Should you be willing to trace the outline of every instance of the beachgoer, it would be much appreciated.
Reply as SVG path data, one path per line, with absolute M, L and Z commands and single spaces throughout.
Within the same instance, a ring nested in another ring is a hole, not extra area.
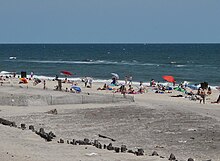
M 175 87 L 176 81 L 174 79 L 173 83 L 173 87 Z
M 112 77 L 112 81 L 111 84 L 116 85 L 116 78 L 114 77 Z
M 200 101 L 201 104 L 202 100 L 204 105 L 205 103 L 205 95 L 206 97 L 205 91 L 206 90 L 202 89 L 201 88 L 200 95 L 202 98 Z
M 88 79 L 86 78 L 84 79 L 83 80 L 85 84 L 85 87 L 87 87 L 88 81 Z
M 208 87 L 207 95 L 211 95 L 212 93 L 211 89 L 212 88 Z
M 92 88 L 92 79 L 90 79 L 88 80 L 89 86 L 89 88 Z
M 125 76 L 125 85 L 127 85 L 128 78 L 129 77 Z
M 58 80 L 58 75 L 55 75 L 55 80 Z
M 101 89 L 100 87 L 96 90 L 106 90 L 107 88 L 107 84 L 105 83 Z
M 34 73 L 35 72 L 32 72 L 30 74 L 32 80 Z
M 154 79 L 151 79 L 150 84 L 150 86 L 155 86 L 156 84 Z
M 43 88 L 45 91 L 46 87 L 46 81 L 44 79 L 43 84 Z
M 220 103 L 220 93 L 217 100 L 218 101 L 212 102 L 210 103 Z
M 139 89 L 139 91 L 141 94 L 144 93 L 144 87 L 142 82 L 140 82 Z
M 123 93 L 123 95 L 125 99 L 125 95 L 127 91 L 126 92 L 126 88 L 125 85 L 123 85 L 119 88 L 122 88 L 120 90 L 122 95 Z
M 131 85 L 132 85 L 132 78 L 133 80 L 132 76 L 129 76 L 128 81 L 129 81 L 128 84 Z

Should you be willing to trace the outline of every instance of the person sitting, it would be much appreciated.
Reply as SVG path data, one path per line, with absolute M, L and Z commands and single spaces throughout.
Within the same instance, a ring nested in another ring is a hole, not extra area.
M 116 78 L 114 77 L 113 76 L 111 84 L 116 85 Z
M 107 88 L 107 84 L 105 83 L 101 89 L 100 87 L 96 90 L 106 90 Z
M 155 87 L 156 84 L 153 78 L 150 82 L 150 86 Z
M 129 94 L 134 94 L 135 92 L 132 86 L 130 85 L 129 84 L 128 93 Z
M 212 88 L 208 87 L 207 95 L 211 95 L 212 93 L 211 89 Z
M 219 96 L 217 100 L 218 101 L 210 102 L 213 103 L 220 103 L 220 93 Z
M 140 82 L 140 84 L 138 92 L 142 94 L 143 92 L 144 94 L 144 89 L 145 89 L 142 82 Z

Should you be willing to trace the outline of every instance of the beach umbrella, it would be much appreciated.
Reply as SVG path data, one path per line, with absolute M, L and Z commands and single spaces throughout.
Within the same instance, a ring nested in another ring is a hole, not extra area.
M 188 85 L 186 86 L 193 90 L 198 90 L 198 86 L 194 85 Z
M 71 76 L 73 74 L 71 72 L 67 71 L 61 71 L 60 73 L 63 75 L 67 76 Z
M 168 82 L 173 82 L 171 83 L 175 82 L 175 80 L 173 76 L 169 76 L 165 75 L 167 76 L 162 76 L 162 78 Z
M 72 86 L 71 89 L 73 89 L 78 92 L 81 92 L 81 88 L 77 86 Z
M 119 75 L 115 73 L 111 73 L 111 75 L 117 79 L 119 79 Z

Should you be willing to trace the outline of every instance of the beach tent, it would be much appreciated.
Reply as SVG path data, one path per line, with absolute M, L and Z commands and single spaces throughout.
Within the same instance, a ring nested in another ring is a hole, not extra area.
M 175 87 L 177 88 L 174 88 L 174 90 L 182 92 L 187 92 L 185 90 L 179 87 Z
M 162 76 L 162 77 L 165 81 L 173 83 L 174 81 L 175 83 L 175 80 L 173 76 L 169 76 L 165 75 L 167 76 Z
M 67 76 L 71 76 L 73 74 L 71 72 L 67 71 L 61 71 L 60 73 L 63 75 Z

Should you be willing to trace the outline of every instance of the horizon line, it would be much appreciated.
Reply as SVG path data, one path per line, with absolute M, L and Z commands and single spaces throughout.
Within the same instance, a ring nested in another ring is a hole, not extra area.
M 77 44 L 81 45 L 92 44 L 101 44 L 105 45 L 112 44 L 142 44 L 146 45 L 161 44 L 220 44 L 220 42 L 0 42 L 0 45 L 29 45 L 29 44 L 31 45 L 50 44 L 56 44 L 54 45 L 63 44 L 67 44 L 72 45 Z

